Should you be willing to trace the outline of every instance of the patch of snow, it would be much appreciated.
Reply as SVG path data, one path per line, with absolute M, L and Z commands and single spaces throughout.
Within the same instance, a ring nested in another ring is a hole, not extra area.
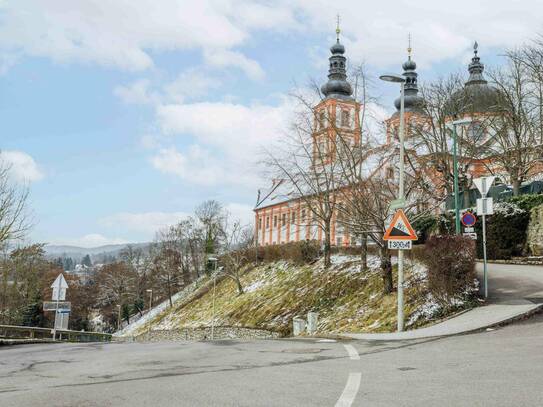
M 140 328 L 146 325 L 150 321 L 169 308 L 169 300 L 167 299 L 161 303 L 154 307 L 140 318 L 112 335 L 116 336 L 131 336 Z M 202 277 L 186 287 L 181 291 L 172 296 L 172 304 L 174 305 L 185 298 L 201 285 L 200 284 L 205 277 Z M 160 329 L 166 329 L 165 327 Z
M 417 311 L 412 314 L 407 322 L 407 327 L 413 324 L 422 318 L 430 319 L 441 309 L 441 305 L 437 301 L 431 294 L 428 294 L 423 304 Z
M 245 288 L 244 292 L 253 292 L 255 291 L 264 285 L 265 285 L 265 281 L 261 280 L 257 280 Z

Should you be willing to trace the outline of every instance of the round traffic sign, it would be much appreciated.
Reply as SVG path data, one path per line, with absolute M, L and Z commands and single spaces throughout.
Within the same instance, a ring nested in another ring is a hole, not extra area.
M 462 224 L 467 227 L 471 227 L 471 226 L 475 225 L 475 224 L 477 220 L 476 216 L 472 213 L 471 212 L 467 212 L 462 215 L 461 220 Z

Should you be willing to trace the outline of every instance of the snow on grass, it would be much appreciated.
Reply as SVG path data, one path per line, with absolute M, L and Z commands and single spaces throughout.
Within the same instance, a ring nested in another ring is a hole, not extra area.
M 325 270 L 322 259 L 311 265 L 292 265 L 285 261 L 256 266 L 248 265 L 243 271 L 241 280 L 244 291 L 244 295 L 238 295 L 236 284 L 229 278 L 217 282 L 214 299 L 212 289 L 189 302 L 181 301 L 171 309 L 162 307 L 154 312 L 153 329 L 175 329 L 183 327 L 210 326 L 214 319 L 216 325 L 228 325 L 263 328 L 289 333 L 292 327 L 292 319 L 296 316 L 306 317 L 309 311 L 319 312 L 318 329 L 321 333 L 361 332 L 390 332 L 396 328 L 396 292 L 384 295 L 379 256 L 368 254 L 368 270 L 361 270 L 359 256 L 334 254 L 331 258 L 332 266 Z M 436 301 L 428 296 L 426 268 L 415 260 L 408 260 L 406 264 L 405 315 L 410 325 L 422 326 L 430 321 L 439 310 Z M 139 324 L 141 333 L 146 321 Z M 213 314 L 213 303 L 215 303 L 215 314 Z
M 154 307 L 137 320 L 125 327 L 121 330 L 114 333 L 113 336 L 132 336 L 139 330 L 147 325 L 151 321 L 161 314 L 167 311 L 169 307 L 169 299 L 166 300 Z M 187 297 L 190 294 L 198 287 L 202 285 L 204 281 L 208 279 L 208 276 L 202 277 L 172 296 L 172 303 L 175 304 Z

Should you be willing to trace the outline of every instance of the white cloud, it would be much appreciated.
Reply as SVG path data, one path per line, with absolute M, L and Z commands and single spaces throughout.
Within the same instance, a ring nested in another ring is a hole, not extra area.
M 150 81 L 146 79 L 140 79 L 128 85 L 124 86 L 119 86 L 115 87 L 114 91 L 114 95 L 120 98 L 124 103 L 131 104 L 153 104 L 158 103 L 160 99 L 159 95 L 155 93 L 150 90 Z
M 177 223 L 189 215 L 183 212 L 161 212 L 156 211 L 152 212 L 136 213 L 123 212 L 111 215 L 100 220 L 101 225 L 116 231 L 126 233 L 135 233 L 146 236 L 147 239 L 151 239 L 154 234 L 159 230 Z
M 208 91 L 217 88 L 222 84 L 219 80 L 213 77 L 209 73 L 193 68 L 185 71 L 179 74 L 175 80 L 165 85 L 163 89 L 167 100 L 174 103 L 181 103 L 188 99 L 193 99 L 207 95 Z
M 95 233 L 91 233 L 78 238 L 56 239 L 49 243 L 51 244 L 58 245 L 69 245 L 87 248 L 99 247 L 100 246 L 118 244 L 125 244 L 130 242 L 120 238 L 109 238 L 101 234 Z
M 235 203 L 230 203 L 225 206 L 226 210 L 230 213 L 234 220 L 240 220 L 242 225 L 253 224 L 255 219 L 255 215 L 254 214 L 253 209 L 250 205 Z
M 21 151 L 6 151 L 0 151 L 0 160 L 6 163 L 10 168 L 10 172 L 17 181 L 24 182 L 32 182 L 41 180 L 44 176 L 44 175 L 33 158 L 29 155 Z
M 205 102 L 199 103 L 162 105 L 157 108 L 157 120 L 163 132 L 167 135 L 189 138 L 193 143 L 181 151 L 174 146 L 168 146 L 157 149 L 151 160 L 154 167 L 163 172 L 173 174 L 190 183 L 206 185 L 234 185 L 254 188 L 261 182 L 257 170 L 257 161 L 264 146 L 268 146 L 281 137 L 291 119 L 292 105 L 284 98 L 277 106 L 263 105 L 248 106 L 240 104 L 218 102 L 214 103 Z
M 241 53 L 235 51 L 215 49 L 216 50 L 205 50 L 204 53 L 205 59 L 208 64 L 221 68 L 230 66 L 234 66 L 239 68 L 246 73 L 246 75 L 253 79 L 258 80 L 263 79 L 265 75 L 264 71 L 258 62 L 248 58 Z
M 239 11 L 248 7 L 256 13 L 266 13 L 271 17 L 268 25 L 289 19 L 288 12 L 273 12 L 274 6 L 254 8 L 249 0 L 203 1 L 175 0 L 161 0 L 159 7 L 155 0 L 117 0 L 109 3 L 99 0 L 59 0 L 45 4 L 38 0 L 18 0 L 0 3 L 2 22 L 0 29 L 0 47 L 7 56 L 17 54 L 46 57 L 60 63 L 79 62 L 89 62 L 131 71 L 148 69 L 154 65 L 152 52 L 199 49 L 204 50 L 214 49 L 221 58 L 212 58 L 214 66 L 238 66 L 252 76 L 258 77 L 263 73 L 257 63 L 249 59 L 239 52 L 230 50 L 243 44 L 251 35 L 250 29 L 263 20 L 255 14 L 252 19 L 241 19 Z
M 208 63 L 219 67 L 236 66 L 254 78 L 261 78 L 264 72 L 258 63 L 240 52 L 240 48 L 252 41 L 257 33 L 264 31 L 278 32 L 283 34 L 295 31 L 309 34 L 328 33 L 331 42 L 334 35 L 335 14 L 339 13 L 342 19 L 343 39 L 347 46 L 349 55 L 356 59 L 363 58 L 374 64 L 398 64 L 400 56 L 405 53 L 408 32 L 412 32 L 416 58 L 423 66 L 449 58 L 460 57 L 476 38 L 480 42 L 483 55 L 485 47 L 509 47 L 526 40 L 541 31 L 540 16 L 543 12 L 543 2 L 527 1 L 458 0 L 448 6 L 434 0 L 418 0 L 415 6 L 411 0 L 386 0 L 364 4 L 357 0 L 334 2 L 322 0 L 277 0 L 273 3 L 250 0 L 162 0 L 159 7 L 155 0 L 119 0 L 105 2 L 101 0 L 57 0 L 53 2 L 34 0 L 14 0 L 1 2 L 0 48 L 5 52 L 0 60 L 8 61 L 7 66 L 13 63 L 15 55 L 44 56 L 60 62 L 89 62 L 131 70 L 141 70 L 154 66 L 153 55 L 164 51 L 181 50 L 202 50 Z M 289 40 L 284 40 L 284 46 L 289 47 Z

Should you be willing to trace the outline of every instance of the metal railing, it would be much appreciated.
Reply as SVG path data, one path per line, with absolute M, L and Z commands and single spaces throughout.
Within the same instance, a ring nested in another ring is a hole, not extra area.
M 23 326 L 0 325 L 0 339 L 52 339 L 52 329 L 50 328 L 31 327 Z M 57 329 L 57 340 L 72 342 L 110 342 L 112 335 L 104 333 L 66 330 L 61 330 Z

